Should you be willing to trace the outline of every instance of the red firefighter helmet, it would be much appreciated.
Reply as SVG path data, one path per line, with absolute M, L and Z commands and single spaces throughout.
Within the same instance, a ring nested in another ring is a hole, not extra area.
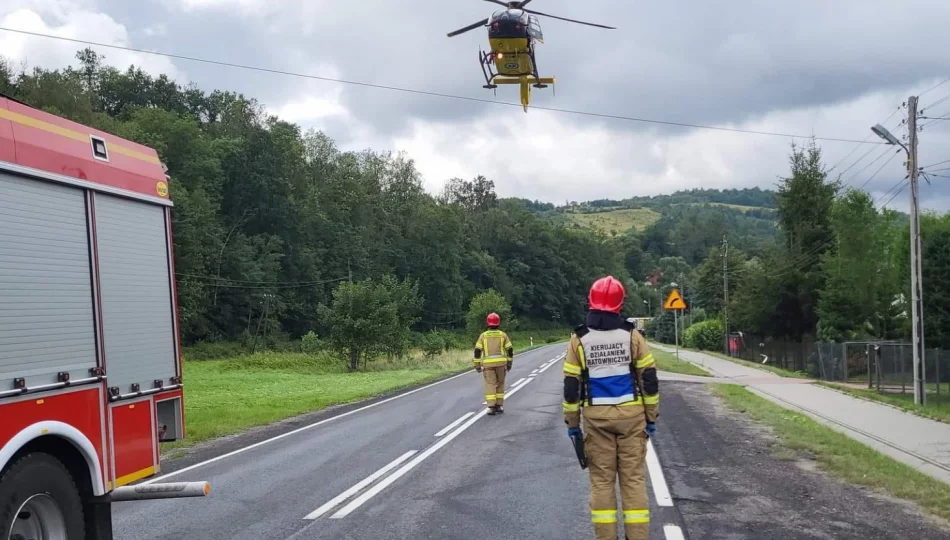
M 594 282 L 590 289 L 588 298 L 590 309 L 610 312 L 619 314 L 621 310 L 625 297 L 625 290 L 621 282 L 612 276 L 607 276 Z
M 498 314 L 493 312 L 488 315 L 486 319 L 487 325 L 491 327 L 496 327 L 500 325 L 501 320 Z

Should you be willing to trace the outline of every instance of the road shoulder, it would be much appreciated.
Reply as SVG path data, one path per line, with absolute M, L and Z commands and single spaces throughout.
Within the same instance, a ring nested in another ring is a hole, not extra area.
M 805 449 L 789 448 L 773 428 L 753 421 L 748 415 L 730 409 L 704 384 L 670 383 L 664 393 L 663 423 L 655 441 L 676 502 L 691 538 L 717 538 L 791 540 L 805 537 L 846 539 L 901 538 L 911 534 L 920 539 L 943 539 L 950 533 L 950 524 L 922 512 L 918 506 L 875 491 L 839 480 L 821 470 L 821 457 Z M 811 421 L 766 402 L 781 416 L 797 417 L 793 422 Z M 871 451 L 841 436 L 861 451 Z M 742 387 L 723 385 L 736 391 L 746 392 Z M 924 476 L 924 482 L 936 482 Z

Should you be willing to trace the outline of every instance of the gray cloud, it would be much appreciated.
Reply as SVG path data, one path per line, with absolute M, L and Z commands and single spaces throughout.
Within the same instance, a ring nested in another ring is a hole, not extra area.
M 920 92 L 950 72 L 949 2 L 910 0 L 900 5 L 882 0 L 803 0 L 795 3 L 758 1 L 645 3 L 641 2 L 538 0 L 531 6 L 549 13 L 615 25 L 620 29 L 608 31 L 542 18 L 546 42 L 538 48 L 540 71 L 558 78 L 555 97 L 550 90 L 533 93 L 537 105 L 691 123 L 720 124 L 772 131 L 865 139 L 870 125 L 883 120 L 910 92 Z M 222 88 L 254 96 L 274 111 L 298 111 L 337 102 L 346 114 L 301 113 L 300 124 L 325 130 L 347 148 L 410 149 L 434 189 L 449 175 L 495 174 L 501 193 L 555 201 L 669 191 L 689 187 L 771 186 L 787 169 L 788 139 L 709 132 L 569 115 L 549 115 L 535 109 L 526 115 L 518 109 L 207 66 L 176 60 L 175 65 L 205 89 Z M 132 44 L 187 55 L 484 99 L 517 101 L 515 88 L 499 88 L 497 99 L 484 89 L 475 53 L 488 42 L 483 29 L 449 39 L 445 33 L 486 16 L 494 6 L 478 0 L 365 0 L 345 3 L 320 0 L 158 0 L 149 2 L 75 0 L 83 9 L 104 12 L 126 27 Z M 936 122 L 922 132 L 921 163 L 950 159 L 950 122 Z M 903 158 L 897 157 L 866 185 L 881 196 L 901 179 Z M 924 200 L 945 208 L 950 191 L 938 182 L 921 188 Z M 827 163 L 834 164 L 855 147 L 851 143 L 823 143 Z M 48 11 L 53 3 L 60 10 L 70 1 L 12 0 L 14 7 Z M 950 94 L 949 83 L 921 99 L 925 105 Z M 851 179 L 853 185 L 863 184 L 884 160 Z M 850 176 L 880 154 L 876 150 L 846 175 Z M 950 114 L 950 100 L 933 112 Z M 860 148 L 841 168 L 866 152 Z

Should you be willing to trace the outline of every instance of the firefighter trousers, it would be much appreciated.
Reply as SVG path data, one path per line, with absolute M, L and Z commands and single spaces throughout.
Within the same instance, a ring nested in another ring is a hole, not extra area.
M 504 401 L 506 371 L 506 364 L 491 366 L 485 366 L 483 370 L 486 403 L 490 407 L 495 405 L 502 406 Z
M 591 488 L 590 503 L 596 540 L 617 540 L 618 522 L 623 522 L 627 540 L 647 540 L 649 535 L 649 506 L 646 489 L 646 468 L 645 463 L 647 436 L 645 431 L 646 423 L 642 406 L 633 405 L 628 407 L 610 406 L 584 408 L 584 436 L 585 448 L 588 458 Z M 618 512 L 615 487 L 618 478 L 623 509 Z

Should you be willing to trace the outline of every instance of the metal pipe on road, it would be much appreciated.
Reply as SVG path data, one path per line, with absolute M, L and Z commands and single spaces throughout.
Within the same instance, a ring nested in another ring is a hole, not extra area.
M 109 497 L 112 502 L 142 500 L 197 497 L 204 497 L 210 494 L 210 484 L 206 482 L 181 482 L 177 483 L 161 483 L 119 487 L 112 491 Z

